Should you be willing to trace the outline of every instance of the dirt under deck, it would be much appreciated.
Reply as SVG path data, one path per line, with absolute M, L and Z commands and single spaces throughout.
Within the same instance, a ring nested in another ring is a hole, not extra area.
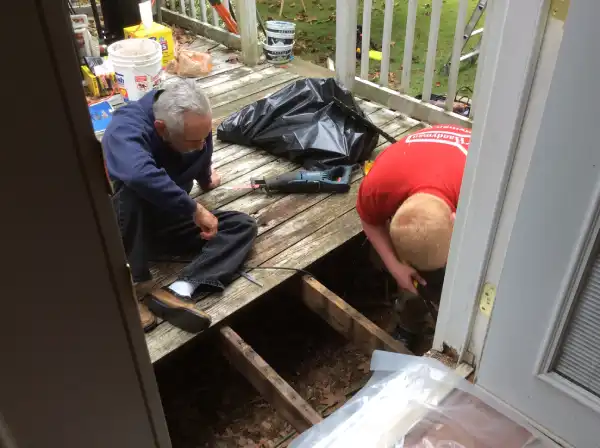
M 218 338 L 209 334 L 186 346 L 155 364 L 156 374 L 174 448 L 211 447 L 267 447 L 286 446 L 297 434 L 290 425 L 223 357 Z M 299 298 L 300 278 L 295 278 L 274 290 L 262 300 L 238 313 L 230 324 L 311 406 L 324 416 L 329 415 L 351 397 L 368 380 L 370 358 L 306 307 Z M 394 287 L 390 277 L 374 268 L 369 261 L 369 247 L 363 235 L 359 235 L 310 268 L 312 274 L 383 329 L 391 332 L 395 325 L 392 303 Z M 431 340 L 422 340 L 415 354 L 424 353 L 430 346 Z

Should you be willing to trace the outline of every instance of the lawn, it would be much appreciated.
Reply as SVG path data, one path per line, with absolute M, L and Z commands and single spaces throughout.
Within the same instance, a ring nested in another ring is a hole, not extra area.
M 308 10 L 304 15 L 301 0 L 284 0 L 283 17 L 279 18 L 280 0 L 257 0 L 257 7 L 264 20 L 275 19 L 294 21 L 297 25 L 295 53 L 300 57 L 324 65 L 328 56 L 334 58 L 335 48 L 335 20 L 336 0 L 304 0 Z M 458 4 L 458 0 L 444 0 L 438 41 L 433 93 L 445 94 L 447 85 L 447 77 L 440 71 L 451 56 Z M 415 95 L 422 91 L 430 21 L 431 0 L 419 0 L 415 33 L 410 94 Z M 390 88 L 400 84 L 407 11 L 407 0 L 395 1 L 392 37 L 392 53 L 390 67 Z M 384 0 L 373 0 L 371 39 L 379 50 L 382 38 L 384 15 Z M 464 62 L 461 67 L 458 85 L 473 88 L 476 68 L 475 64 Z M 371 60 L 370 69 L 370 80 L 378 81 L 380 62 Z M 477 4 L 477 0 L 469 0 L 470 5 L 467 15 L 467 19 Z M 360 6 L 358 24 L 362 22 L 362 0 Z

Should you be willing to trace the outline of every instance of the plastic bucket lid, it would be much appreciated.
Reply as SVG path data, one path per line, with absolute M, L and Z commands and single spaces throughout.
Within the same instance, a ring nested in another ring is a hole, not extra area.
M 115 63 L 119 65 L 142 65 L 152 63 L 158 57 L 162 58 L 162 46 L 157 42 L 150 39 L 126 39 L 114 43 L 109 46 L 107 51 L 110 59 Z
M 292 22 L 280 21 L 266 21 L 266 27 L 267 31 L 272 31 L 289 34 L 294 34 L 296 25 Z

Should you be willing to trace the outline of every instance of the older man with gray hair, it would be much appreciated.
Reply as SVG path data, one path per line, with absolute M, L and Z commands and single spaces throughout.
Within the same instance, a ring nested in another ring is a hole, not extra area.
M 189 196 L 194 179 L 204 191 L 220 186 L 220 177 L 211 167 L 212 150 L 212 115 L 209 99 L 192 79 L 174 79 L 164 89 L 148 93 L 137 102 L 133 102 L 117 110 L 105 133 L 102 143 L 108 173 L 114 185 L 113 204 L 134 283 L 150 281 L 149 261 L 172 256 L 179 257 L 192 255 L 192 261 L 183 268 L 175 282 L 163 288 L 153 290 L 146 301 L 148 308 L 138 302 L 142 325 L 147 332 L 156 325 L 156 315 L 189 332 L 200 332 L 210 325 L 210 317 L 195 308 L 192 297 L 201 292 L 221 292 L 233 278 L 247 257 L 256 236 L 256 223 L 249 215 L 231 211 L 210 211 Z

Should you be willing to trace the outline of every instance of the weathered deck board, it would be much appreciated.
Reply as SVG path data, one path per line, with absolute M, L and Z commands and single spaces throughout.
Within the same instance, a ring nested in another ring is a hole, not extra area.
M 283 253 L 306 240 L 310 243 L 311 236 L 321 228 L 330 226 L 335 219 L 353 210 L 356 193 L 363 172 L 354 173 L 351 193 L 344 195 L 319 194 L 315 195 L 279 195 L 269 196 L 259 193 L 246 194 L 233 190 L 225 190 L 228 194 L 215 201 L 215 205 L 228 200 L 235 194 L 242 196 L 221 206 L 224 209 L 241 211 L 253 215 L 259 224 L 259 234 L 255 247 L 248 264 L 255 266 L 276 263 Z M 153 362 L 170 352 L 173 344 L 183 343 L 194 335 L 181 335 L 183 332 L 163 322 L 159 327 L 147 337 Z M 395 119 L 382 128 L 396 137 L 415 127 L 415 121 L 408 119 Z M 200 301 L 198 306 L 209 311 L 212 306 L 223 300 L 229 301 L 229 295 L 234 293 L 233 286 L 240 283 L 247 283 L 246 279 L 239 279 L 227 290 L 224 296 L 214 295 Z M 176 272 L 182 268 L 182 264 L 172 263 L 163 266 L 160 271 L 160 278 L 155 279 L 163 283 L 174 280 Z M 235 295 L 231 300 L 231 312 L 237 310 L 233 304 L 236 300 Z M 384 140 L 376 150 L 387 147 L 389 143 Z M 294 274 L 294 271 L 281 271 L 286 274 L 285 279 Z M 255 277 L 266 274 L 260 270 L 254 272 Z M 324 244 L 324 254 L 331 250 Z M 288 170 L 295 165 L 288 161 Z M 205 195 L 215 194 L 218 189 Z M 245 176 L 255 175 L 256 171 Z M 244 307 L 245 302 L 239 306 Z M 323 213 L 327 216 L 324 220 Z
M 255 70 L 236 79 L 234 78 L 204 88 L 205 93 L 211 98 L 213 98 L 228 92 L 235 93 L 240 89 L 249 85 L 255 84 L 259 87 L 263 85 L 265 80 L 278 75 L 281 76 L 286 75 L 283 79 L 292 79 L 286 71 L 280 68 L 271 66 L 267 66 L 259 70 Z M 226 75 L 230 74 L 232 72 L 227 72 Z M 215 100 L 219 101 L 216 97 Z
M 240 99 L 244 99 L 249 96 L 263 92 L 270 88 L 279 86 L 286 83 L 293 81 L 299 78 L 298 75 L 283 71 L 283 73 L 279 73 L 271 77 L 268 77 L 257 82 L 245 85 L 237 90 L 224 93 L 215 96 L 211 98 L 211 102 L 214 108 L 217 109 L 235 101 Z
M 321 194 L 271 195 L 249 190 L 226 188 L 249 184 L 251 179 L 272 176 L 299 169 L 299 165 L 276 157 L 259 149 L 218 141 L 213 133 L 213 166 L 221 174 L 223 187 L 209 192 L 201 192 L 196 185 L 190 195 L 210 209 L 235 210 L 249 214 L 256 219 L 259 227 L 256 243 L 247 263 L 248 268 L 254 277 L 263 284 L 262 289 L 242 278 L 235 280 L 224 293 L 205 296 L 195 306 L 211 314 L 214 327 L 238 310 L 297 273 L 292 269 L 303 269 L 361 232 L 361 226 L 355 208 L 356 195 L 363 175 L 361 170 L 354 171 L 350 193 L 340 195 Z M 250 68 L 239 63 L 234 53 L 205 39 L 199 39 L 190 46 L 205 51 L 212 48 L 214 68 L 212 72 L 197 81 L 205 90 L 213 105 L 213 131 L 225 117 L 245 106 L 277 91 L 300 78 L 282 68 L 265 64 Z M 380 105 L 357 98 L 357 102 L 373 123 L 397 138 L 424 125 Z M 152 361 L 156 361 L 196 336 L 184 332 L 164 321 L 146 337 Z M 169 284 L 184 265 L 180 263 L 158 263 L 152 267 L 156 285 Z M 390 144 L 381 137 L 374 153 L 378 153 Z M 259 269 L 273 266 L 292 270 Z
M 265 265 L 296 269 L 303 269 L 360 233 L 361 229 L 361 224 L 355 209 L 349 212 L 323 227 L 271 259 Z M 213 326 L 291 277 L 295 275 L 295 271 L 287 270 L 268 270 L 254 269 L 251 274 L 264 286 L 261 288 L 241 278 L 233 282 L 229 287 L 226 294 L 222 296 L 217 295 L 211 296 L 199 302 L 197 306 L 207 311 L 213 320 Z M 164 322 L 146 337 L 151 360 L 155 362 L 193 338 L 194 334 L 184 332 Z
M 216 204 L 222 204 L 219 208 L 225 210 L 234 210 L 246 213 L 254 217 L 259 224 L 259 235 L 331 195 L 323 193 L 319 194 L 289 195 L 278 194 L 266 195 L 259 192 L 249 192 L 241 190 L 224 190 Z M 404 133 L 409 132 L 421 125 L 414 125 L 414 120 L 404 118 L 403 120 L 396 119 L 382 126 L 383 130 L 395 137 L 400 138 Z M 156 285 L 161 285 L 172 278 L 175 273 L 181 269 L 181 263 L 161 263 L 152 270 Z M 249 182 L 249 176 L 232 180 L 229 184 L 241 185 Z M 390 144 L 383 137 L 373 153 L 379 152 Z M 352 178 L 353 182 L 362 177 L 362 172 L 354 172 Z M 203 203 L 210 205 L 210 198 L 204 198 Z M 276 169 L 272 165 L 266 164 L 267 170 Z M 260 172 L 254 171 L 251 175 L 258 177 Z M 239 196 L 231 202 L 227 202 L 232 196 Z M 290 170 L 297 169 L 296 165 L 289 165 Z

